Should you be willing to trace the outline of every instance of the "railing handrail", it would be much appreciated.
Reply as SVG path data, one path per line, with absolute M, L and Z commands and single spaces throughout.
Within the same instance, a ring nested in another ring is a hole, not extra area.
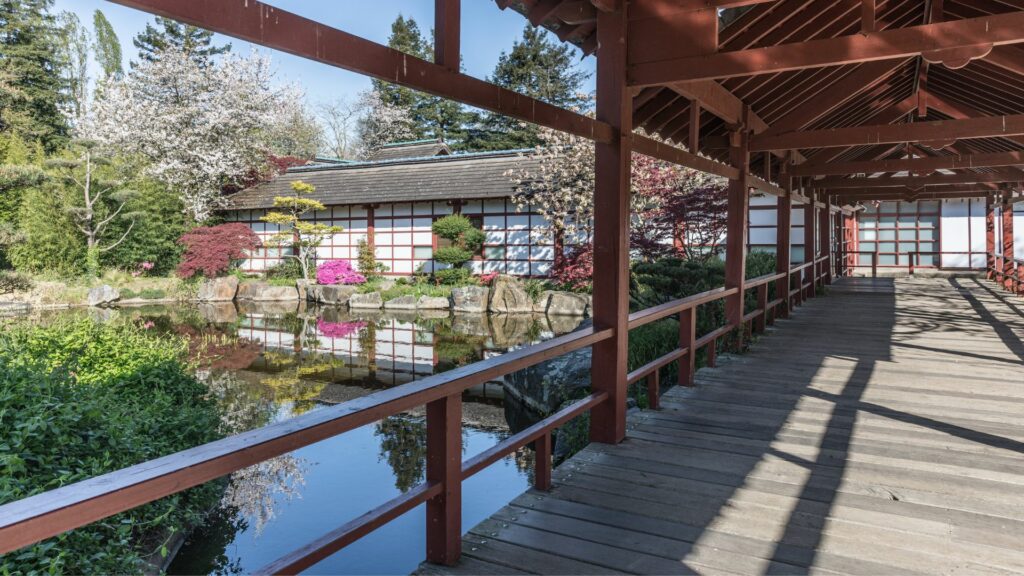
M 70 530 L 181 491 L 280 455 L 379 420 L 463 391 L 478 384 L 611 338 L 614 330 L 588 327 L 583 329 L 489 359 L 289 419 L 42 493 L 0 506 L 0 554 L 9 552 Z
M 736 294 L 739 289 L 720 287 L 694 295 L 675 300 L 636 312 L 629 315 L 628 324 L 629 329 L 633 329 L 679 313 L 688 309 Z
M 786 272 L 780 272 L 776 273 L 771 273 L 750 279 L 746 280 L 744 284 L 744 289 L 746 290 L 758 287 L 758 286 L 785 278 L 789 274 Z

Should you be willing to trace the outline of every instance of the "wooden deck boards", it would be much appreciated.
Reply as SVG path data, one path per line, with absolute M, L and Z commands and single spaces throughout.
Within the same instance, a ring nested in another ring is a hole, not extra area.
M 719 367 L 698 372 L 696 389 L 673 389 L 664 394 L 662 410 L 631 414 L 628 439 L 620 445 L 591 445 L 555 470 L 553 491 L 525 493 L 464 536 L 464 561 L 454 568 L 424 565 L 422 574 L 592 574 L 615 573 L 660 574 L 1004 574 L 1024 571 L 1024 303 L 981 280 L 953 279 L 842 280 L 831 288 L 829 297 L 813 299 L 755 343 L 746 355 L 724 358 Z

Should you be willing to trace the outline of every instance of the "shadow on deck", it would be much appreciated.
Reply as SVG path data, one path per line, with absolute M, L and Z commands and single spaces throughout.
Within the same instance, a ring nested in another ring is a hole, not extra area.
M 766 574 L 823 573 L 876 574 L 1004 573 L 1024 571 L 1024 320 L 1018 300 L 977 279 L 941 279 L 844 279 L 831 287 L 829 297 L 812 300 L 752 346 L 748 354 L 723 359 L 718 368 L 699 371 L 696 389 L 673 388 L 663 396 L 661 410 L 632 414 L 628 439 L 620 445 L 591 445 L 555 470 L 552 492 L 528 491 L 464 536 L 463 560 L 457 567 L 422 566 L 421 574 L 537 574 Z

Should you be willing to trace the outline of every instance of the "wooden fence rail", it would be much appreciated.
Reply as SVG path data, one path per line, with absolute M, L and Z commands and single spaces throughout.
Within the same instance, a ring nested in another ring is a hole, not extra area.
M 535 345 L 337 405 L 306 413 L 291 419 L 146 462 L 0 506 L 0 554 L 4 554 L 231 473 L 424 404 L 427 409 L 427 481 L 263 567 L 259 573 L 294 573 L 314 564 L 419 505 L 427 504 L 427 561 L 452 564 L 459 556 L 461 541 L 461 482 L 516 450 L 533 443 L 536 453 L 535 487 L 544 491 L 551 487 L 552 430 L 609 400 L 608 392 L 593 393 L 464 462 L 461 458 L 461 393 L 471 387 L 611 338 L 614 330 L 589 327 Z M 742 326 L 726 324 L 698 337 L 696 333 L 696 308 L 735 295 L 740 288 L 718 288 L 631 314 L 627 325 L 631 329 L 675 315 L 680 318 L 679 347 L 628 374 L 629 384 L 646 380 L 653 408 L 657 408 L 659 369 L 673 362 L 680 362 L 680 385 L 692 385 L 697 350 L 707 347 L 709 365 L 714 365 L 717 340 L 739 328 L 740 338 L 749 321 L 755 333 L 774 320 L 778 306 L 788 310 L 814 295 L 814 287 L 830 281 L 829 258 L 825 256 L 783 272 L 746 280 L 742 290 L 756 290 L 756 308 L 742 318 Z M 788 282 L 796 289 L 769 302 L 769 285 Z

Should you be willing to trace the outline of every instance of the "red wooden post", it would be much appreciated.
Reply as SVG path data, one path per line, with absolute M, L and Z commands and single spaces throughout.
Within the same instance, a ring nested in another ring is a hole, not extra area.
M 813 264 L 817 254 L 816 238 L 817 239 L 815 228 L 817 220 L 816 216 L 815 195 L 813 191 L 807 191 L 808 203 L 804 205 L 804 241 L 805 255 L 804 262 L 812 262 L 811 266 L 805 270 L 805 275 L 809 273 L 810 277 L 809 285 L 805 290 L 801 284 L 802 296 L 802 301 L 813 297 L 816 282 L 817 270 L 817 264 Z
M 547 491 L 551 490 L 552 459 L 552 441 L 551 432 L 546 432 L 534 442 L 535 452 L 535 472 L 534 487 L 538 490 Z
M 632 100 L 626 86 L 626 17 L 624 4 L 620 10 L 613 12 L 598 11 L 597 32 L 598 39 L 596 119 L 612 126 L 615 135 L 610 143 L 596 143 L 595 168 L 593 314 L 594 328 L 614 328 L 614 337 L 594 345 L 592 359 L 592 391 L 609 393 L 608 399 L 593 409 L 591 415 L 590 438 L 594 442 L 617 443 L 625 438 L 625 425 L 628 324 L 628 232 L 630 212 L 630 138 L 632 131 Z
M 783 300 L 778 315 L 783 318 L 789 318 L 792 301 L 789 295 L 791 288 L 792 277 L 790 273 L 791 263 L 791 253 L 792 177 L 784 173 L 781 177 L 783 194 L 777 198 L 777 204 L 776 233 L 777 237 L 776 250 L 776 272 L 786 274 L 786 276 L 776 282 L 777 297 Z
M 679 385 L 685 387 L 693 386 L 695 367 L 696 350 L 693 347 L 696 340 L 696 308 L 691 308 L 681 312 L 679 319 L 679 348 L 688 348 L 688 353 L 679 359 Z
M 442 493 L 427 501 L 426 517 L 427 521 L 427 561 L 438 564 L 453 565 L 458 562 L 461 550 L 461 515 L 462 437 L 461 424 L 462 402 L 460 394 L 454 394 L 427 404 L 427 447 L 426 470 L 427 481 L 442 483 Z
M 752 331 L 759 333 L 763 333 L 766 329 L 768 313 L 768 283 L 757 286 L 756 290 L 757 306 L 762 312 L 754 318 L 752 325 Z
M 823 276 L 821 284 L 826 285 L 831 284 L 832 274 L 832 249 L 831 232 L 833 228 L 831 224 L 832 216 L 828 194 L 823 194 L 823 198 L 825 202 L 825 207 L 820 210 L 819 231 L 820 241 L 819 239 L 820 249 L 823 257 L 826 257 L 822 264 L 822 269 L 820 272 Z
M 646 380 L 649 409 L 656 410 L 660 408 L 660 399 L 659 395 L 660 391 L 660 368 L 651 372 L 648 376 Z
M 996 243 L 995 232 L 996 228 L 995 213 L 995 203 L 993 197 L 990 195 L 986 197 L 986 278 L 991 279 L 995 278 L 996 254 Z
M 713 368 L 716 366 L 717 350 L 717 338 L 711 341 L 707 346 L 707 366 Z
M 1009 195 L 1003 197 L 1002 210 L 1002 226 L 1003 280 L 1003 285 L 1006 290 L 1010 291 L 1014 291 L 1014 253 L 1013 230 L 1013 204 L 1009 202 Z
M 455 72 L 459 72 L 460 64 L 460 0 L 435 0 L 434 43 L 434 62 Z
M 737 293 L 726 298 L 726 319 L 729 325 L 736 330 L 736 349 L 741 351 L 743 344 L 744 328 L 743 323 L 745 270 L 747 222 L 749 210 L 749 191 L 748 186 L 749 164 L 749 153 L 748 149 L 749 133 L 744 125 L 740 130 L 731 134 L 730 159 L 731 165 L 739 170 L 738 178 L 729 180 L 727 216 L 725 288 L 737 288 Z M 744 121 L 750 111 L 745 108 Z

